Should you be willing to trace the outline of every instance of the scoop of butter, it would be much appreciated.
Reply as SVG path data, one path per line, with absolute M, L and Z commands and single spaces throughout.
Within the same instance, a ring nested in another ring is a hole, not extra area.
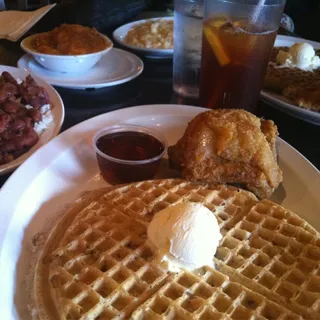
M 214 267 L 213 258 L 215 254 L 221 238 L 222 238 L 217 220 L 212 212 L 207 208 L 201 204 L 188 202 L 184 202 L 169 207 L 159 212 L 155 215 L 148 228 L 148 238 L 152 246 L 155 248 L 158 262 L 164 267 L 173 272 L 177 272 L 182 269 L 193 270 L 200 268 L 206 265 Z
M 296 43 L 290 48 L 289 52 L 285 52 L 281 50 L 278 52 L 276 59 L 277 64 L 288 67 L 293 67 L 308 71 L 311 71 L 320 67 L 320 58 L 315 55 L 315 50 L 310 44 L 306 43 Z

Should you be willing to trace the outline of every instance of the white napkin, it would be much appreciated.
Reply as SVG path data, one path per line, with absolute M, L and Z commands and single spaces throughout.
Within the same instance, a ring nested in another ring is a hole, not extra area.
M 34 11 L 30 12 L 26 11 L 0 11 L 0 39 L 7 39 L 14 42 L 18 40 L 33 26 L 48 12 L 55 6 L 55 4 L 51 4 Z

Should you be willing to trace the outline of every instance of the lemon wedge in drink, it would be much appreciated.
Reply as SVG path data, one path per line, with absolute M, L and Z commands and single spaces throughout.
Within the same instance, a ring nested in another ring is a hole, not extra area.
M 208 26 L 204 26 L 204 32 L 205 36 L 213 51 L 219 63 L 222 67 L 230 63 L 231 61 L 224 49 L 218 37 Z
M 211 27 L 216 28 L 218 29 L 226 24 L 229 20 L 227 18 L 223 17 L 219 18 L 215 18 L 215 19 L 208 22 L 209 23 Z

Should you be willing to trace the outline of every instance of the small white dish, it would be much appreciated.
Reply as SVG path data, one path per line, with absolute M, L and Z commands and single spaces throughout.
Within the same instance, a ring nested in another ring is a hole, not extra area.
M 134 51 L 138 54 L 142 55 L 149 58 L 165 59 L 172 58 L 173 54 L 173 49 L 163 49 L 143 48 L 139 47 L 130 45 L 125 42 L 124 40 L 127 34 L 135 25 L 150 21 L 162 19 L 163 20 L 174 20 L 173 17 L 158 17 L 156 18 L 146 19 L 132 22 L 124 25 L 116 29 L 113 33 L 113 39 L 119 44 L 124 47 Z
M 51 103 L 53 120 L 47 129 L 39 136 L 39 140 L 37 144 L 28 151 L 19 157 L 8 163 L 0 166 L 0 175 L 8 173 L 14 170 L 39 149 L 58 134 L 60 130 L 63 123 L 64 117 L 64 106 L 62 100 L 60 96 L 53 87 L 48 84 L 44 81 L 36 77 L 32 73 L 32 76 L 38 84 L 42 87 L 48 92 Z M 17 68 L 6 66 L 0 66 L 0 74 L 5 71 L 9 72 L 15 79 L 22 80 L 30 73 Z
M 38 34 L 27 37 L 20 43 L 21 47 L 26 53 L 31 54 L 36 61 L 44 67 L 50 70 L 55 72 L 70 73 L 75 73 L 79 74 L 90 69 L 104 56 L 113 48 L 113 44 L 109 38 L 103 35 L 110 43 L 110 46 L 103 50 L 98 52 L 86 54 L 78 55 L 62 55 L 46 54 L 38 52 L 32 49 L 31 42 L 37 35 Z
M 260 94 L 262 99 L 266 101 L 271 103 L 270 105 L 297 118 L 316 125 L 320 125 L 320 112 L 313 111 L 311 110 L 305 109 L 294 104 L 287 98 L 279 94 L 272 92 L 268 90 L 262 90 Z M 277 47 L 285 46 L 290 47 L 295 43 L 300 42 L 305 42 L 310 44 L 316 49 L 320 49 L 320 43 L 300 38 L 278 35 L 275 42 L 274 46 Z
M 107 56 L 103 56 L 97 64 L 83 74 L 54 72 L 45 68 L 35 61 L 31 55 L 24 55 L 18 62 L 18 68 L 26 70 L 43 79 L 49 83 L 56 86 L 75 89 L 99 88 L 117 85 L 131 80 L 140 75 L 143 70 L 143 63 L 140 58 L 129 52 L 122 50 L 113 48 L 108 54 Z

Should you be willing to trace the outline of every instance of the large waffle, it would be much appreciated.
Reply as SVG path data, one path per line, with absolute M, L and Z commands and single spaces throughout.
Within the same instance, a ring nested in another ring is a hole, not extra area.
M 316 111 L 320 111 L 320 81 L 315 81 L 315 82 L 311 84 L 304 88 L 300 87 L 296 85 L 294 86 L 290 86 L 284 89 L 283 94 L 286 97 L 292 101 L 296 101 L 294 102 L 299 106 L 312 110 Z
M 264 83 L 264 88 L 284 95 L 288 99 L 298 106 L 316 111 L 320 111 L 320 97 L 319 93 L 320 85 L 320 69 L 312 71 L 306 71 L 296 68 L 291 68 L 279 66 L 276 65 L 276 56 L 279 50 L 288 51 L 289 47 L 278 47 L 273 49 L 271 57 L 271 62 L 269 63 Z M 320 50 L 316 50 L 316 54 L 320 55 Z
M 264 88 L 277 92 L 282 93 L 285 88 L 292 87 L 296 87 L 302 90 L 306 90 L 316 82 L 320 82 L 320 70 L 312 72 L 310 71 L 306 71 L 296 68 L 280 67 L 274 64 L 270 63 L 267 72 L 264 84 Z
M 35 293 L 40 319 L 94 319 L 127 318 L 136 307 L 166 282 L 167 273 L 154 264 L 152 253 L 146 242 L 146 227 L 156 212 L 171 204 L 185 200 L 202 203 L 215 213 L 221 229 L 228 223 L 235 224 L 256 201 L 255 196 L 248 192 L 224 186 L 209 187 L 190 183 L 180 180 L 159 180 L 143 182 L 117 188 L 104 194 L 100 192 L 91 194 L 73 207 L 53 231 L 37 266 L 35 281 Z
M 263 200 L 256 204 L 243 219 L 234 225 L 226 234 L 217 251 L 215 260 L 218 269 L 240 283 L 276 302 L 304 316 L 305 319 L 320 319 L 320 241 L 319 234 L 309 225 L 295 214 L 267 200 Z
M 320 273 L 319 267 L 320 255 L 320 241 L 315 230 L 295 215 L 270 202 L 258 202 L 253 194 L 233 187 L 200 185 L 180 180 L 156 180 L 141 182 L 108 190 L 94 192 L 74 205 L 52 232 L 37 265 L 35 281 L 35 296 L 40 319 L 128 319 L 131 315 L 135 319 L 297 319 L 293 313 L 302 315 L 307 319 L 319 319 Z M 198 275 L 183 271 L 177 274 L 170 274 L 155 263 L 153 253 L 146 240 L 146 228 L 156 212 L 172 204 L 186 200 L 204 204 L 215 214 L 224 237 L 217 252 L 216 262 L 219 272 L 206 267 Z

